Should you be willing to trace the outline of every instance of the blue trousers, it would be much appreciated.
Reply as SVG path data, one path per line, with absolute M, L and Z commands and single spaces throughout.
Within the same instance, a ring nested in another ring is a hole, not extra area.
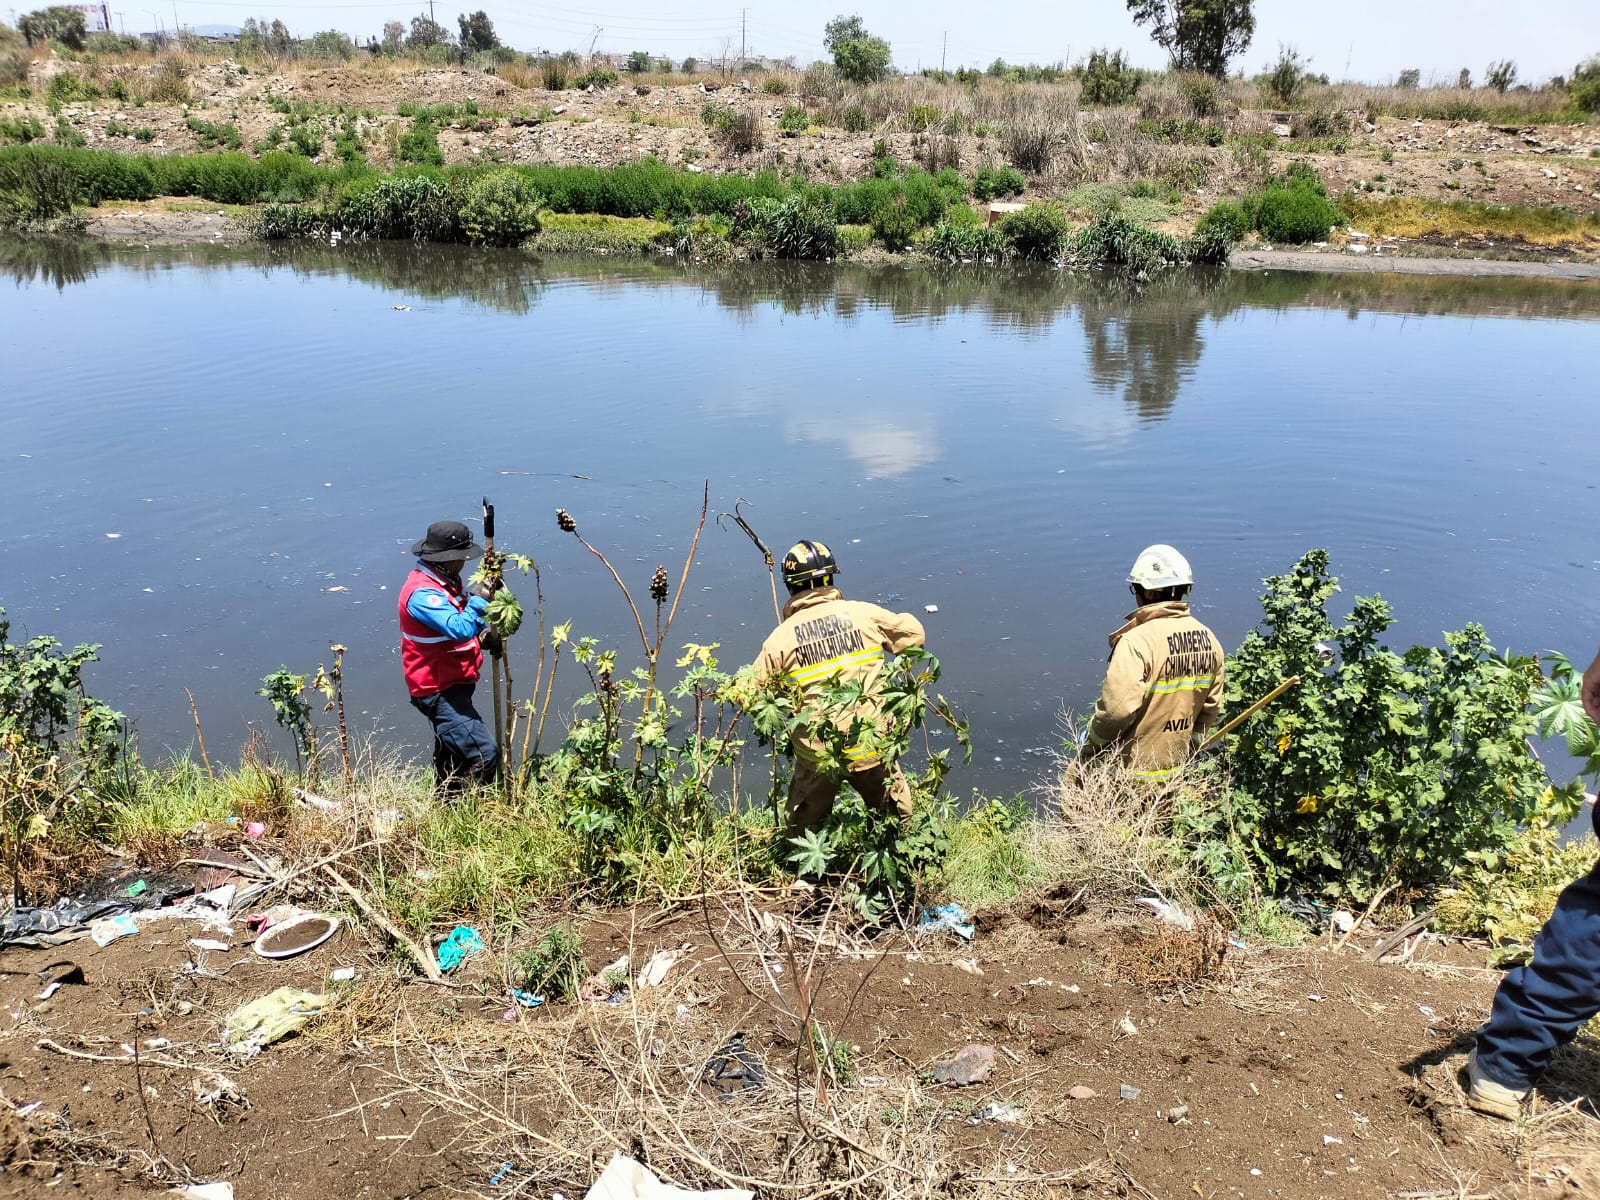
M 412 698 L 412 704 L 427 716 L 433 727 L 436 788 L 442 795 L 457 795 L 472 784 L 486 783 L 494 778 L 499 762 L 499 751 L 493 734 L 473 705 L 474 685 L 469 683 L 452 687 L 432 696 Z
M 1494 1081 L 1515 1089 L 1526 1089 L 1545 1070 L 1557 1048 L 1573 1040 L 1580 1028 L 1600 1011 L 1600 865 L 1562 890 L 1551 916 L 1536 937 L 1533 961 L 1509 971 L 1496 991 L 1488 1023 L 1478 1031 L 1478 1064 L 1483 1073 Z

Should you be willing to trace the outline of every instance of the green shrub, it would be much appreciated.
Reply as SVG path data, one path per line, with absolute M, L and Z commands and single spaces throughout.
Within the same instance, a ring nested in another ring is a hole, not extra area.
M 1285 106 L 1292 105 L 1307 81 L 1306 60 L 1299 55 L 1294 47 L 1281 44 L 1278 60 L 1262 80 L 1262 88 L 1267 97 Z
M 230 150 L 238 150 L 241 146 L 241 139 L 237 127 L 230 123 L 212 123 L 190 115 L 185 121 L 186 126 L 198 135 L 199 146 L 201 150 L 209 150 L 220 146 Z
M 1595 56 L 1574 68 L 1573 74 L 1568 86 L 1569 97 L 1574 107 L 1583 112 L 1591 114 L 1600 113 L 1600 56 Z
M 1320 192 L 1308 186 L 1270 186 L 1260 195 L 1256 226 L 1264 237 L 1271 241 L 1295 244 L 1326 240 L 1333 225 L 1341 219 L 1339 211 Z
M 616 71 L 602 67 L 593 67 L 575 78 L 571 84 L 576 88 L 581 89 L 589 87 L 600 89 L 612 86 L 618 83 L 620 78 Z
M 154 140 L 155 136 L 155 132 L 151 127 L 145 126 L 141 126 L 134 129 L 133 134 L 134 138 L 139 142 L 148 144 Z
M 1196 118 L 1209 118 L 1220 114 L 1223 104 L 1220 81 L 1209 75 L 1194 73 L 1184 73 L 1178 76 L 1178 92 L 1184 103 Z
M 997 227 L 983 224 L 971 219 L 956 219 L 953 214 L 963 211 L 971 213 L 969 209 L 952 210 L 952 217 L 948 217 L 935 226 L 924 243 L 922 248 L 931 257 L 939 261 L 954 262 L 1003 258 L 1008 251 L 1007 243 Z
M 1211 265 L 1225 265 L 1241 235 L 1235 234 L 1233 225 L 1217 223 L 1205 228 L 1197 228 L 1191 236 L 1181 244 L 1183 256 L 1190 262 Z
M 1242 240 L 1253 227 L 1253 220 L 1240 204 L 1229 201 L 1222 201 L 1213 205 L 1198 221 L 1195 230 L 1195 234 L 1210 234 L 1212 230 L 1222 230 L 1234 241 Z
M 263 205 L 249 222 L 250 232 L 256 237 L 266 240 L 283 240 L 307 237 L 324 238 L 329 230 L 329 219 L 323 211 L 314 207 L 277 204 Z
M 25 39 L 18 31 L 0 22 L 0 87 L 11 87 L 26 82 L 30 53 Z
M 548 60 L 541 66 L 541 79 L 544 89 L 548 91 L 561 91 L 567 87 L 568 79 L 568 73 L 565 65 L 558 60 Z
M 70 71 L 64 71 L 52 77 L 45 89 L 46 100 L 60 104 L 97 99 L 102 95 L 101 89 L 89 81 L 82 79 Z
M 1114 208 L 1104 212 L 1078 233 L 1071 243 L 1071 254 L 1077 262 L 1087 265 L 1125 268 L 1129 275 L 1150 275 L 1166 266 L 1185 261 L 1184 248 L 1177 240 L 1139 224 Z
M 1006 215 L 996 226 L 1000 236 L 1011 253 L 1018 258 L 1051 261 L 1059 259 L 1067 247 L 1071 236 L 1070 224 L 1064 212 L 1053 203 L 1030 204 L 1021 211 Z
M 288 151 L 305 158 L 315 158 L 321 153 L 323 145 L 322 131 L 319 123 L 309 120 L 292 121 L 288 129 Z M 405 159 L 408 149 L 426 154 L 426 143 L 419 140 L 409 147 L 405 139 L 415 133 L 417 125 L 414 121 L 412 133 L 402 135 L 400 147 L 402 161 L 413 161 L 434 165 L 442 165 L 442 155 L 436 158 Z M 428 138 L 433 139 L 432 126 L 423 118 L 422 125 L 428 129 Z M 432 141 L 433 152 L 438 152 L 436 139 Z
M 410 129 L 400 137 L 397 157 L 400 162 L 429 166 L 443 166 L 443 157 L 432 121 L 427 116 L 419 115 L 413 119 Z
M 68 163 L 59 154 L 29 153 L 0 151 L 0 224 L 26 224 L 49 220 L 69 214 L 82 195 L 80 182 Z M 0 622 L 0 633 L 6 627 Z
M 404 176 L 361 181 L 346 190 L 334 213 L 335 223 L 341 228 L 358 235 L 386 240 L 455 241 L 459 226 L 455 204 L 447 185 L 423 176 Z
M 908 131 L 916 133 L 923 132 L 938 124 L 941 116 L 940 112 L 936 107 L 927 105 L 913 105 L 908 110 L 905 120 L 905 126 Z
M 911 211 L 903 194 L 896 196 L 873 213 L 870 224 L 874 237 L 886 248 L 895 251 L 906 249 L 921 225 Z
M 789 85 L 783 77 L 775 75 L 770 75 L 763 81 L 762 88 L 767 94 L 775 96 L 783 96 L 789 93 Z
M 192 98 L 186 79 L 186 68 L 180 59 L 169 58 L 162 61 L 151 83 L 149 98 L 152 103 L 171 105 L 188 104 Z
M 935 224 L 950 206 L 964 199 L 964 188 L 957 174 L 942 172 L 936 176 L 913 169 L 900 178 L 871 178 L 839 185 L 833 192 L 834 217 L 841 223 L 872 225 L 879 213 L 893 205 L 902 207 L 917 228 Z
M 55 123 L 53 138 L 56 143 L 63 146 L 80 147 L 85 144 L 85 137 L 63 116 L 58 116 Z
M 459 210 L 459 224 L 467 241 L 499 246 L 519 245 L 540 230 L 538 212 L 544 201 L 519 172 L 509 169 L 494 169 L 473 177 L 465 186 Z
M 869 125 L 865 112 L 859 105 L 851 105 L 845 109 L 841 116 L 841 126 L 845 131 L 855 133 L 865 132 Z
M 105 89 L 107 96 L 122 102 L 126 102 L 132 97 L 124 79 L 120 76 L 114 76 L 107 83 Z
M 1026 178 L 1021 172 L 1012 167 L 1004 166 L 999 168 L 989 167 L 980 168 L 974 177 L 971 194 L 976 198 L 986 200 L 1021 194 L 1026 189 Z
M 758 198 L 737 205 L 732 213 L 734 234 L 756 254 L 777 258 L 802 259 L 830 259 L 837 256 L 841 248 L 841 238 L 836 224 L 826 210 L 800 196 L 791 196 L 781 200 Z
M 1504 849 L 1547 803 L 1545 771 L 1526 743 L 1537 727 L 1527 708 L 1544 682 L 1533 659 L 1496 656 L 1481 627 L 1445 634 L 1443 648 L 1419 646 L 1397 655 L 1380 642 L 1393 617 L 1381 597 L 1357 598 L 1344 625 L 1333 624 L 1325 609 L 1338 587 L 1323 550 L 1304 555 L 1287 574 L 1265 580 L 1262 623 L 1229 658 L 1223 718 L 1234 714 L 1293 674 L 1301 681 L 1227 740 L 1231 797 L 1224 809 L 1186 815 L 1191 834 L 1236 836 L 1275 892 L 1303 892 L 1363 904 L 1391 885 L 1412 897 L 1450 881 L 1477 855 Z M 1564 795 L 1564 812 L 1552 814 L 1559 829 L 1581 803 L 1581 787 Z M 1332 647 L 1331 666 L 1318 647 Z
M 7 141 L 25 143 L 44 139 L 46 131 L 37 117 L 30 114 L 25 114 L 15 118 L 0 117 L 0 141 Z
M 783 111 L 778 121 L 779 129 L 790 132 L 804 132 L 810 125 L 809 118 L 805 109 L 797 106 L 788 106 Z
M 522 991 L 541 997 L 547 1003 L 555 1003 L 574 995 L 588 971 L 583 954 L 579 932 L 571 922 L 564 922 L 549 929 L 535 945 L 518 953 L 513 960 L 513 984 Z
M 1080 98 L 1083 103 L 1097 105 L 1123 105 L 1133 100 L 1141 83 L 1141 74 L 1129 65 L 1120 49 L 1112 54 L 1103 48 L 1091 52 L 1082 73 Z

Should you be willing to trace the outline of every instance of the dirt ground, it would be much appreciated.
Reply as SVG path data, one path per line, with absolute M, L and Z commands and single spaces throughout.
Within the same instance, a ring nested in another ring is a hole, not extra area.
M 760 1195 L 819 1194 L 855 1170 L 865 1177 L 853 1195 L 1233 1196 L 1395 1198 L 1554 1196 L 1600 1189 L 1600 1127 L 1592 1101 L 1600 1059 L 1590 1042 L 1563 1052 L 1532 1119 L 1516 1129 L 1465 1110 L 1456 1074 L 1497 981 L 1477 952 L 1427 939 L 1405 963 L 1366 963 L 1359 947 L 1242 948 L 1178 933 L 1135 913 L 1081 913 L 1046 895 L 980 914 L 975 941 L 888 934 L 869 944 L 824 931 L 777 900 L 719 897 L 670 910 L 615 910 L 586 920 L 583 943 L 591 970 L 626 952 L 634 972 L 659 948 L 684 952 L 659 987 L 635 988 L 618 1003 L 568 1002 L 530 1010 L 509 1005 L 499 958 L 475 955 L 446 986 L 427 984 L 353 923 L 306 955 L 273 963 L 255 957 L 237 920 L 228 952 L 194 948 L 197 922 L 163 921 L 101 949 L 86 939 L 59 948 L 0 952 L 0 1194 L 118 1196 L 184 1181 L 231 1180 L 240 1200 L 318 1196 L 372 1197 L 581 1195 L 614 1149 L 632 1153 L 685 1187 L 761 1181 Z M 332 1011 L 295 1036 L 242 1061 L 219 1050 L 219 1028 L 230 1009 L 285 984 L 334 994 Z M 767 1087 L 718 1102 L 702 1068 L 735 1029 L 768 1070 Z M 848 1052 L 848 1081 L 819 1092 L 795 1005 L 809 995 L 817 1022 Z M 995 1048 L 993 1076 L 969 1088 L 928 1081 L 932 1063 L 970 1042 Z M 86 979 L 41 1000 L 39 969 L 69 959 Z M 240 1096 L 208 1107 L 195 1098 L 223 1072 Z M 801 1125 L 833 1148 L 803 1169 Z M 1000 1120 L 973 1119 L 990 1102 L 1021 1107 Z M 357 967 L 354 983 L 328 982 L 338 966 Z

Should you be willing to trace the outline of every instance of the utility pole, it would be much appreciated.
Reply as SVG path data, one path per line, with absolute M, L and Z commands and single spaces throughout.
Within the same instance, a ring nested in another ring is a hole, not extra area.
M 946 66 L 946 56 L 948 41 L 948 30 L 945 30 L 943 34 L 940 71 L 944 73 Z
M 746 41 L 746 28 L 747 8 L 741 8 L 741 42 L 740 71 L 744 69 L 743 65 L 747 56 Z
M 436 24 L 434 12 L 434 0 L 429 0 L 429 21 Z

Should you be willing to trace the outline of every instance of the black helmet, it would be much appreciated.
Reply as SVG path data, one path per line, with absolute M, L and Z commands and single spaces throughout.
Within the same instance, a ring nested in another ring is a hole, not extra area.
M 832 577 L 838 570 L 833 554 L 823 542 L 811 540 L 800 540 L 785 553 L 782 563 L 782 573 L 786 584 L 791 592 L 832 585 Z

